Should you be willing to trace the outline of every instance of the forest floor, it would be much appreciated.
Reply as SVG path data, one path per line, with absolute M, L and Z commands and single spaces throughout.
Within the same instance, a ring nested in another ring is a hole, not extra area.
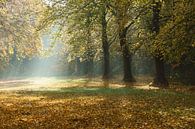
M 68 79 L 60 78 L 62 79 L 48 78 L 32 78 L 34 79 L 0 80 L 0 129 L 84 129 L 142 129 L 195 129 L 195 92 L 191 88 L 181 87 L 177 88 L 173 87 L 168 89 L 160 89 L 153 87 L 149 87 L 148 85 L 141 83 L 137 83 L 126 86 L 124 84 L 115 82 L 104 83 L 100 80 L 74 79 Z

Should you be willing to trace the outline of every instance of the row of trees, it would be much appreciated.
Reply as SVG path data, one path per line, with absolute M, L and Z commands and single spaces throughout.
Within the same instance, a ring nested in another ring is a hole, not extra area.
M 84 62 L 87 67 L 87 73 L 89 74 L 93 66 L 93 61 L 97 59 L 103 59 L 103 79 L 108 80 L 110 77 L 110 55 L 116 53 L 121 52 L 123 63 L 123 71 L 124 75 L 123 80 L 126 82 L 134 82 L 135 80 L 132 74 L 131 69 L 132 56 L 139 50 L 145 51 L 154 57 L 156 73 L 153 84 L 160 86 L 168 86 L 168 83 L 165 77 L 164 63 L 170 63 L 174 68 L 182 64 L 182 63 L 189 62 L 194 65 L 194 59 L 195 53 L 194 49 L 195 45 L 193 34 L 194 34 L 194 4 L 193 0 L 183 1 L 185 0 L 169 0 L 165 1 L 161 0 L 105 0 L 90 0 L 86 1 L 78 0 L 50 0 L 52 1 L 46 2 L 47 8 L 43 14 L 42 23 L 39 27 L 39 30 L 50 25 L 58 25 L 59 29 L 58 35 L 65 43 L 69 45 L 68 49 L 66 51 L 69 55 L 69 59 Z
M 103 79 L 107 80 L 111 78 L 112 65 L 123 64 L 123 80 L 126 82 L 134 82 L 135 80 L 132 73 L 132 66 L 133 56 L 141 54 L 148 55 L 154 59 L 156 72 L 153 83 L 154 85 L 163 86 L 168 86 L 168 83 L 165 74 L 164 64 L 169 65 L 170 69 L 174 71 L 174 69 L 181 69 L 184 76 L 190 76 L 193 81 L 193 71 L 195 67 L 195 44 L 193 35 L 195 30 L 194 27 L 194 0 L 107 0 L 89 0 L 85 1 L 81 0 L 11 0 L 0 0 L 0 70 L 5 69 L 11 65 L 16 65 L 16 62 L 25 62 L 32 58 L 40 55 L 43 48 L 40 38 L 41 37 L 40 32 L 43 30 L 51 30 L 56 33 L 53 37 L 56 42 L 62 42 L 61 48 L 63 48 L 62 55 L 66 57 L 68 61 L 67 64 L 73 64 L 77 72 L 80 72 L 82 68 L 85 75 L 89 75 L 93 73 L 94 62 L 103 62 Z

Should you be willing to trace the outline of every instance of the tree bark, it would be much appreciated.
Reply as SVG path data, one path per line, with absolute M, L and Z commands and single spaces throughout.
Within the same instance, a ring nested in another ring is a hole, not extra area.
M 103 7 L 102 12 L 102 24 L 101 22 L 102 26 L 102 40 L 103 56 L 104 59 L 103 62 L 104 60 L 103 65 L 103 77 L 101 77 L 105 80 L 108 80 L 110 77 L 110 58 L 109 45 L 107 33 L 107 25 L 106 16 L 106 12 L 105 7 Z
M 154 80 L 154 85 L 159 86 L 164 86 L 162 87 L 167 86 L 168 86 L 168 82 L 166 78 L 165 77 L 164 63 L 159 57 L 155 57 L 155 66 L 156 72 Z
M 120 45 L 122 50 L 123 62 L 123 67 L 124 65 L 123 71 L 124 69 L 124 74 L 123 81 L 126 82 L 135 82 L 135 79 L 133 77 L 131 68 L 132 56 L 130 53 L 128 45 L 126 40 L 127 30 L 124 29 L 123 31 L 119 32 Z
M 153 83 L 153 85 L 157 86 L 161 86 L 165 87 L 168 86 L 168 81 L 166 80 L 164 66 L 164 62 L 161 57 L 162 57 L 161 53 L 157 50 L 155 51 L 157 52 L 155 58 L 154 56 L 155 60 L 155 71 L 156 69 L 155 77 Z M 158 2 L 153 1 L 154 5 L 153 8 L 153 12 L 152 27 L 152 31 L 157 35 L 159 33 L 160 27 L 160 12 L 161 4 L 162 3 Z

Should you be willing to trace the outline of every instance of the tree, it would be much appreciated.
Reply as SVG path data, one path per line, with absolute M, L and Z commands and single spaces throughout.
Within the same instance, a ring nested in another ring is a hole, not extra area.
M 165 77 L 164 62 L 162 57 L 162 53 L 158 50 L 158 47 L 155 51 L 155 66 L 156 72 L 153 84 L 159 86 L 168 86 L 168 82 Z M 153 10 L 152 26 L 152 31 L 153 31 L 155 35 L 159 35 L 158 34 L 160 30 L 160 12 L 161 4 L 162 3 L 158 2 L 153 1 L 153 7 L 152 12 Z
M 195 3 L 191 0 L 184 1 L 180 0 L 176 1 L 174 0 L 170 0 L 168 1 L 167 1 L 162 9 L 161 13 L 162 17 L 161 19 L 162 23 L 161 28 L 157 37 L 156 38 L 156 45 L 161 47 L 160 48 L 159 50 L 163 53 L 163 58 L 167 60 L 167 62 L 175 64 L 179 64 L 183 62 L 189 60 L 187 61 L 193 62 L 194 60 L 194 42 L 193 33 L 195 32 L 193 28 L 194 24 L 194 9 L 193 3 Z
M 61 5 L 59 0 L 58 3 L 54 2 L 53 5 L 46 10 L 45 19 L 44 17 L 45 24 L 57 24 L 59 25 L 59 21 L 61 22 L 60 23 L 64 23 L 67 25 L 61 24 L 60 25 L 64 31 L 62 31 L 63 35 L 61 36 L 67 35 L 65 40 L 64 42 L 70 45 L 72 49 L 68 52 L 73 56 L 71 56 L 73 60 L 75 59 L 80 60 L 88 65 L 92 63 L 93 57 L 99 53 L 99 51 L 103 51 L 103 76 L 102 78 L 106 80 L 109 79 L 110 75 L 110 55 L 109 48 L 116 38 L 115 34 L 112 34 L 115 36 L 108 36 L 109 22 L 111 18 L 107 19 L 109 11 L 108 12 L 107 3 L 109 1 L 104 1 L 100 0 L 96 1 L 93 0 L 89 1 L 74 1 L 76 2 L 70 1 L 66 1 L 66 5 L 62 2 Z M 100 44 L 102 47 L 102 49 L 99 48 Z M 86 70 L 91 70 L 88 68 L 86 68 Z M 64 6 L 66 6 L 66 9 L 64 9 Z M 62 6 L 57 6 L 59 4 Z M 67 37 L 69 37 L 68 39 L 67 41 Z M 87 42 L 87 44 L 84 43 Z
M 107 12 L 107 8 L 105 3 L 103 3 L 101 10 L 101 18 L 102 32 L 101 31 L 102 35 L 102 45 L 103 51 L 104 57 L 103 55 L 104 60 L 104 64 L 103 79 L 106 80 L 110 78 L 110 59 L 109 44 L 107 32 L 107 28 L 108 24 L 106 18 Z
M 1 66 L 6 66 L 2 68 L 4 68 L 10 64 L 13 60 L 21 60 L 25 58 L 29 58 L 35 55 L 35 53 L 39 53 L 41 46 L 40 38 L 39 37 L 35 30 L 36 22 L 36 16 L 38 12 L 34 11 L 36 10 L 38 11 L 40 6 L 36 6 L 37 4 L 40 5 L 39 1 L 29 1 L 7 0 L 0 4 L 1 8 L 0 9 L 0 37 L 2 37 L 0 43 L 1 48 L 0 53 Z
M 140 17 L 140 16 L 144 14 L 147 7 L 147 2 L 143 2 L 143 1 L 140 2 L 131 0 L 124 1 L 122 0 L 115 0 L 109 4 L 109 6 L 112 11 L 114 16 L 115 16 L 116 22 L 118 26 L 118 33 L 120 45 L 122 53 L 123 61 L 123 69 L 124 75 L 123 80 L 126 82 L 134 82 L 135 80 L 132 74 L 131 68 L 132 56 L 133 52 L 129 49 L 132 45 L 132 41 L 128 41 L 127 38 L 127 34 L 129 33 L 129 29 L 133 26 Z M 141 5 L 144 3 L 145 8 Z M 143 3 L 141 4 L 139 3 Z M 132 35 L 131 33 L 130 35 Z
M 180 81 L 182 81 L 189 84 L 189 83 L 193 84 L 193 77 L 195 76 L 192 71 L 194 71 L 195 67 L 194 65 L 195 53 L 195 44 L 194 46 L 195 41 L 193 37 L 193 35 L 195 32 L 193 28 L 194 24 L 194 5 L 193 7 L 194 2 L 192 0 L 184 1 L 180 0 L 176 1 L 174 0 L 170 0 L 165 2 L 161 12 L 161 27 L 159 33 L 156 38 L 155 45 L 159 47 L 159 50 L 161 54 L 162 52 L 162 57 L 167 63 L 171 64 L 172 68 L 172 69 L 176 74 L 177 72 L 177 77 L 179 76 Z M 180 71 L 178 75 L 178 70 Z

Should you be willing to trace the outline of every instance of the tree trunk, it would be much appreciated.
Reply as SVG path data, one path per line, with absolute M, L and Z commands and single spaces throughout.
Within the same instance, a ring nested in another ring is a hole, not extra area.
M 87 49 L 86 53 L 87 59 L 85 63 L 86 63 L 85 68 L 85 74 L 89 77 L 93 77 L 91 76 L 95 73 L 93 73 L 94 63 L 94 57 L 95 55 L 93 51 L 93 47 L 92 36 L 90 22 L 91 24 L 90 14 L 91 16 L 90 12 L 88 12 L 87 23 Z
M 110 78 L 110 62 L 109 58 L 110 60 L 109 46 L 107 44 L 103 44 L 103 48 L 104 60 L 104 65 L 103 78 L 104 79 L 106 80 Z
M 167 86 L 168 86 L 168 82 L 165 77 L 164 63 L 159 57 L 155 57 L 155 66 L 156 72 L 154 80 L 154 85 L 159 86 L 164 86 L 162 87 Z
M 168 82 L 165 77 L 164 62 L 161 58 L 162 57 L 161 53 L 157 50 L 155 51 L 157 52 L 156 55 L 158 56 L 155 56 L 155 68 L 156 72 L 155 77 L 153 83 L 153 85 L 158 86 L 164 86 L 164 87 L 168 86 Z M 158 2 L 153 1 L 154 5 L 153 8 L 153 12 L 152 27 L 152 31 L 157 35 L 159 33 L 160 27 L 160 12 L 161 4 L 162 3 Z
M 80 75 L 81 73 L 81 63 L 79 58 L 77 57 L 75 60 L 75 75 Z
M 93 67 L 94 65 L 93 60 L 89 59 L 85 61 L 84 64 L 84 75 L 89 76 L 89 77 L 93 75 Z
M 135 80 L 133 77 L 131 69 L 132 55 L 130 54 L 128 45 L 126 39 L 127 32 L 128 31 L 124 30 L 123 31 L 119 33 L 120 44 L 122 51 L 123 61 L 124 69 L 123 67 L 124 71 L 124 75 L 123 80 L 125 82 L 134 82 Z
M 105 7 L 103 7 L 102 12 L 102 24 L 101 22 L 102 26 L 102 40 L 103 56 L 104 59 L 103 62 L 104 60 L 103 65 L 103 77 L 101 77 L 105 80 L 108 80 L 110 77 L 110 57 L 109 48 L 109 44 L 107 34 L 107 25 L 106 16 L 106 12 Z

